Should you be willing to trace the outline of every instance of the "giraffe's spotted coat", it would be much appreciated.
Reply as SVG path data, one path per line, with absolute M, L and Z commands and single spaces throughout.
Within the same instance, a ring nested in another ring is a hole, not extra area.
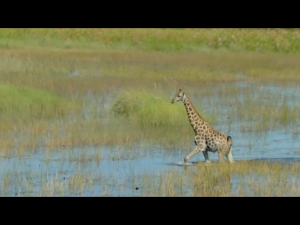
M 226 156 L 230 163 L 234 162 L 231 149 L 233 143 L 231 137 L 223 134 L 213 129 L 209 123 L 202 118 L 195 108 L 192 103 L 183 91 L 180 88 L 179 91 L 175 96 L 171 102 L 172 103 L 179 101 L 183 101 L 185 107 L 187 112 L 190 123 L 195 133 L 195 139 L 196 148 L 190 153 L 185 157 L 184 161 L 186 164 L 187 160 L 202 150 L 206 162 L 209 162 L 208 151 L 213 152 L 218 152 L 219 156 L 219 161 L 224 163 L 224 156 Z

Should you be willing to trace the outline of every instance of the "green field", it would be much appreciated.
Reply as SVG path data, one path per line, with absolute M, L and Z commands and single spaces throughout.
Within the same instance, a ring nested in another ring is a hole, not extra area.
M 200 50 L 250 51 L 259 52 L 274 52 L 295 53 L 299 52 L 300 48 L 299 38 L 300 36 L 300 29 L 293 29 L 289 28 L 285 29 L 251 29 L 247 28 L 241 29 L 201 29 L 197 28 L 191 29 L 151 29 L 147 28 L 133 29 L 109 29 L 105 28 L 101 29 L 51 29 L 47 28 L 39 29 L 9 29 L 8 28 L 0 30 L 0 46 L 3 48 L 34 48 L 45 47 L 65 49 L 111 50 L 117 50 L 121 51 L 126 50 L 149 51 L 175 51 L 196 52 Z

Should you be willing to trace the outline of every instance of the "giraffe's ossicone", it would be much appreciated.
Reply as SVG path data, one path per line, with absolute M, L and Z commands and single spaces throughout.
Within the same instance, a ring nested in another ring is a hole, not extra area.
M 196 145 L 195 149 L 184 158 L 185 163 L 193 156 L 201 151 L 203 153 L 206 163 L 210 163 L 209 162 L 208 152 L 218 152 L 219 158 L 219 162 L 223 162 L 225 161 L 224 157 L 226 157 L 230 163 L 234 163 L 232 155 L 232 146 L 233 142 L 231 137 L 223 134 L 213 129 L 211 125 L 206 121 L 202 118 L 195 108 L 192 103 L 182 89 L 179 89 L 179 91 L 174 97 L 171 102 L 172 103 L 182 101 L 186 109 L 190 123 L 195 133 L 195 137 L 194 141 Z

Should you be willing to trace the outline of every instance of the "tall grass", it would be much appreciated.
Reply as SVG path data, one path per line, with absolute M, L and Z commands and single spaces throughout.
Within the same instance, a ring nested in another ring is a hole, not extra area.
M 162 172 L 160 172 L 156 175 L 145 173 L 135 181 L 143 185 L 141 192 L 141 196 L 169 196 L 177 197 L 181 196 L 202 197 L 271 197 L 294 196 L 299 196 L 300 190 L 298 185 L 299 181 L 295 176 L 299 171 L 299 167 L 297 163 L 289 164 L 253 161 L 241 161 L 234 165 L 227 164 L 221 165 L 216 163 L 209 166 L 199 165 L 195 168 L 191 167 L 186 167 L 184 171 L 172 169 Z

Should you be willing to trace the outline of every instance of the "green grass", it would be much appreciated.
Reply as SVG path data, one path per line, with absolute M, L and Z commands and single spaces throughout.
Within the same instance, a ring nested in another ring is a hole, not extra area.
M 39 136 L 47 133 L 44 133 L 51 122 L 61 119 L 65 119 L 68 114 L 75 112 L 78 108 L 79 104 L 62 96 L 50 92 L 46 90 L 23 86 L 24 85 L 15 85 L 4 83 L 0 83 L 0 131 L 2 132 L 2 136 L 0 139 L 2 150 L 9 152 L 15 142 L 13 136 L 8 135 L 12 132 L 19 135 L 18 143 L 22 143 L 18 148 L 19 150 L 36 148 L 38 144 Z
M 65 99 L 61 97 L 56 96 L 45 90 L 40 90 L 32 88 L 6 84 L 0 84 L 0 119 L 7 119 L 12 117 L 25 120 L 30 119 L 50 118 L 62 116 L 66 114 L 68 109 L 67 105 L 69 102 Z
M 172 99 L 168 98 L 160 91 L 156 91 L 155 93 L 151 93 L 144 91 L 124 91 L 115 101 L 111 109 L 114 115 L 124 117 L 132 122 L 136 122 L 142 125 L 147 126 L 173 126 L 185 124 L 188 124 L 188 119 L 187 114 L 185 108 L 182 103 L 172 104 L 170 103 Z M 206 115 L 201 113 L 201 110 L 199 113 L 207 120 L 211 123 L 215 123 L 215 118 L 211 115 Z
M 46 47 L 68 49 L 95 49 L 102 50 L 106 49 L 123 50 L 132 50 L 173 52 L 182 51 L 233 51 L 276 52 L 293 53 L 300 52 L 300 44 L 299 40 L 300 34 L 300 29 L 281 28 L 277 29 L 270 28 L 254 29 L 245 28 L 241 29 L 201 29 L 197 28 L 179 29 L 169 28 L 165 29 L 161 28 L 156 29 L 142 28 L 116 28 L 112 29 L 108 28 L 80 29 L 71 28 L 58 29 L 46 28 L 34 29 L 2 28 L 0 31 L 0 48 L 21 48 Z

